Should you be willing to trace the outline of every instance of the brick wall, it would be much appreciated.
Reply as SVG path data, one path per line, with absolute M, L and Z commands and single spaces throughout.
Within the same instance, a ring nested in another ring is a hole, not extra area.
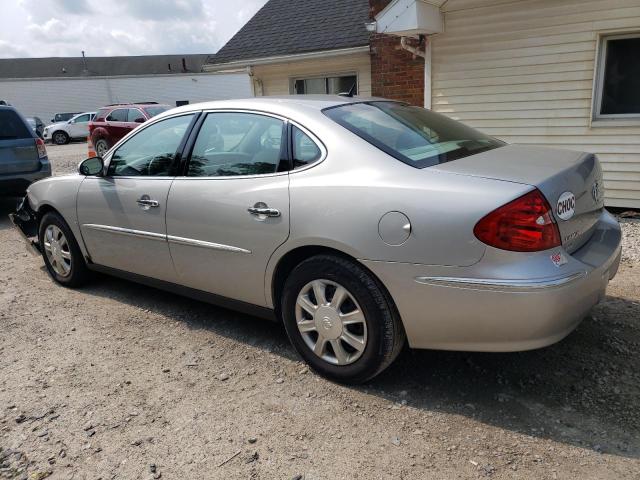
M 413 58 L 412 54 L 400 48 L 400 37 L 391 35 L 373 33 L 370 40 L 371 56 L 372 95 L 382 97 L 404 101 L 414 105 L 424 106 L 424 59 L 420 57 Z M 381 11 L 391 0 L 369 0 L 371 18 Z M 414 40 L 411 45 L 416 46 L 418 42 Z

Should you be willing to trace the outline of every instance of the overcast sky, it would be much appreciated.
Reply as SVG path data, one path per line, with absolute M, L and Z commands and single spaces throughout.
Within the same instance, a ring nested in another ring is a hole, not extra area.
M 201 53 L 215 53 L 245 23 L 265 4 L 267 0 L 17 0 L 1 0 L 0 58 L 17 57 L 80 56 L 83 49 L 88 56 Z

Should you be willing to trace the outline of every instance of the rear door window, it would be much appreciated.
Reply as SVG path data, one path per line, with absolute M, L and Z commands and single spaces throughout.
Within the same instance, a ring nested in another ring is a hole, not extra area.
M 321 151 L 317 144 L 305 133 L 300 129 L 294 125 L 292 128 L 292 144 L 293 167 L 298 168 L 305 166 L 320 159 L 321 155 Z
M 107 121 L 116 122 L 127 122 L 128 114 L 128 109 L 116 109 L 109 114 L 106 119 Z
M 0 140 L 33 138 L 29 129 L 25 123 L 15 111 L 11 110 L 0 109 Z
M 425 109 L 394 102 L 369 102 L 348 104 L 329 108 L 323 111 L 328 117 L 373 145 L 406 164 L 418 168 L 423 168 L 466 157 L 503 146 L 504 142 L 486 135 L 474 129 L 440 114 Z
M 213 177 L 267 174 L 277 172 L 282 159 L 287 157 L 283 153 L 283 141 L 284 121 L 265 115 L 245 113 L 209 113 L 198 134 L 189 163 L 187 176 Z
M 145 121 L 146 121 L 146 119 L 144 115 L 139 109 L 136 108 L 132 108 L 128 110 L 128 116 L 127 121 L 130 122 L 137 122 L 141 123 Z

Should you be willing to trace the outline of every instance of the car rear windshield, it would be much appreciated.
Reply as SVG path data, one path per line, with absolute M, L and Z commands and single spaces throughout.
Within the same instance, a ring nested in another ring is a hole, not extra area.
M 144 109 L 150 117 L 153 117 L 168 110 L 170 108 L 166 106 L 153 106 L 151 107 L 144 107 Z
M 399 160 L 416 168 L 423 168 L 466 157 L 503 146 L 504 143 L 440 114 L 425 109 L 394 102 L 367 102 L 342 105 L 322 110 L 328 117 L 373 145 Z
M 11 110 L 0 109 L 0 140 L 33 138 L 31 133 L 25 123 L 15 111 Z

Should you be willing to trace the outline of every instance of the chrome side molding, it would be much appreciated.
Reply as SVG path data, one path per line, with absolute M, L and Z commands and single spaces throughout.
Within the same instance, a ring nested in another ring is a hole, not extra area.
M 516 292 L 528 292 L 534 290 L 542 290 L 563 287 L 580 279 L 586 277 L 587 271 L 580 271 L 569 275 L 560 277 L 533 279 L 529 280 L 509 279 L 464 278 L 452 277 L 436 277 L 426 276 L 414 277 L 417 283 L 428 285 L 470 289 Z
M 153 232 L 143 231 L 112 226 L 96 224 L 83 224 L 82 227 L 100 231 L 130 236 L 135 236 L 150 239 L 167 241 L 171 243 L 210 249 L 235 253 L 251 254 L 251 251 L 243 248 L 222 244 L 194 239 L 162 234 Z
M 136 236 L 150 239 L 159 240 L 166 240 L 166 235 L 159 233 L 130 229 L 119 227 L 105 225 L 95 224 L 83 224 L 82 226 L 89 229 L 124 235 L 131 236 Z
M 181 237 L 170 235 L 168 235 L 167 238 L 170 243 L 179 244 L 184 245 L 211 249 L 236 253 L 251 254 L 251 251 L 243 248 L 199 240 Z

